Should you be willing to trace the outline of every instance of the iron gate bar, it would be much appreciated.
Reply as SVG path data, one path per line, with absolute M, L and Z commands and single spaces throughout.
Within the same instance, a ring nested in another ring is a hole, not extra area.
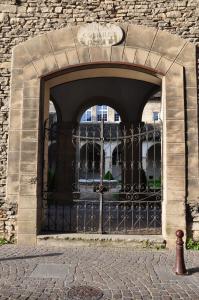
M 132 175 L 131 182 L 131 187 L 132 189 L 133 185 L 134 180 L 133 182 L 134 174 L 134 157 L 133 153 L 134 149 L 133 145 L 134 137 L 134 129 L 132 125 L 131 132 L 131 136 L 132 134 L 131 139 L 132 151 L 131 155 L 132 153 L 131 168 L 131 177 Z
M 126 234 L 161 234 L 161 216 L 160 212 L 161 210 L 160 203 L 156 201 L 130 202 L 125 200 L 120 206 L 118 202 L 107 201 L 109 202 L 104 202 L 104 210 L 109 212 L 104 216 L 103 223 L 103 233 Z M 50 219 L 44 230 L 54 232 L 63 232 L 63 227 L 65 232 L 98 233 L 98 220 L 97 215 L 94 211 L 98 207 L 99 209 L 99 201 L 95 200 L 91 201 L 74 200 L 74 204 L 69 206 L 49 203 Z M 67 220 L 60 218 L 63 208 L 66 213 Z
M 44 224 L 43 228 L 45 231 L 62 232 L 82 232 L 111 233 L 138 234 L 157 234 L 161 233 L 161 207 L 162 189 L 161 180 L 158 185 L 157 169 L 160 164 L 157 160 L 158 159 L 156 145 L 161 143 L 161 124 L 141 124 L 137 127 L 133 126 L 120 128 L 120 125 L 104 123 L 102 118 L 101 123 L 88 125 L 82 124 L 74 131 L 72 136 L 76 159 L 74 164 L 75 179 L 73 190 L 73 201 L 62 205 L 53 200 L 53 191 L 44 188 L 44 196 L 47 200 L 47 205 L 44 205 Z M 47 145 L 55 143 L 59 134 L 59 127 L 55 124 L 51 124 L 51 128 L 46 128 L 45 137 L 48 141 Z M 107 167 L 111 174 L 113 167 L 114 165 L 119 175 L 116 180 L 109 177 L 105 180 L 104 168 Z M 153 145 L 152 152 L 152 161 L 148 155 L 145 159 L 145 165 L 143 170 L 143 146 L 144 144 L 148 152 Z M 105 144 L 107 146 L 107 152 L 110 157 L 108 163 L 104 160 L 108 159 L 104 153 Z M 115 149 L 115 161 L 113 166 L 113 149 Z M 153 183 L 149 179 L 149 175 L 152 171 Z M 146 179 L 144 183 L 143 175 L 144 171 Z M 82 150 L 84 146 L 85 154 Z
M 103 118 L 102 118 L 100 126 L 101 126 L 100 135 L 100 184 L 99 188 L 100 206 L 99 224 L 99 233 L 103 234 L 103 191 L 104 187 L 103 186 L 103 173 L 104 157 L 103 153 L 104 143 L 104 125 Z

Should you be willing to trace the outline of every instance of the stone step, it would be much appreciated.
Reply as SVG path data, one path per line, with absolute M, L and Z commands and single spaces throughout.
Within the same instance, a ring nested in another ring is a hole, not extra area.
M 46 234 L 37 236 L 37 246 L 44 246 L 49 247 L 54 246 L 58 247 L 77 246 L 107 246 L 122 247 L 141 248 L 164 249 L 166 245 L 164 240 L 161 235 L 127 235 L 95 234 L 89 234 L 71 233 L 66 234 Z

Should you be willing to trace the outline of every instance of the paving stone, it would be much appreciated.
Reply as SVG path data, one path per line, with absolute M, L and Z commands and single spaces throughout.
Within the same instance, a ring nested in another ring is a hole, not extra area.
M 48 248 L 40 247 L 33 248 L 29 247 L 19 247 L 12 245 L 0 246 L 0 299 L 10 299 L 51 300 L 62 299 L 72 300 L 68 295 L 69 288 L 74 287 L 86 286 L 101 290 L 103 294 L 102 300 L 144 300 L 191 299 L 195 300 L 199 299 L 199 279 L 197 269 L 188 276 L 178 276 L 172 273 L 173 267 L 175 260 L 175 253 L 168 251 L 151 251 L 133 250 L 129 248 L 89 247 Z M 199 257 L 199 252 L 186 251 L 186 265 L 188 269 L 198 265 Z
M 68 273 L 68 268 L 66 265 L 60 264 L 39 264 L 35 269 L 30 276 L 30 277 L 39 278 L 66 278 L 66 277 Z

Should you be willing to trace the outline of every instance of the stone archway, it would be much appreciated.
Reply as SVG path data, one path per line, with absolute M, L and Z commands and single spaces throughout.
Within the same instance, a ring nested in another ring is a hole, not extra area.
M 66 28 L 51 32 L 26 41 L 13 49 L 10 109 L 8 164 L 7 189 L 7 201 L 13 201 L 18 203 L 18 231 L 17 235 L 19 244 L 36 244 L 36 238 L 38 230 L 38 223 L 37 219 L 40 208 L 40 172 L 41 130 L 39 121 L 43 110 L 41 99 L 45 90 L 45 99 L 49 99 L 49 87 L 58 84 L 63 80 L 73 80 L 77 75 L 74 65 L 82 68 L 84 78 L 89 77 L 92 72 L 107 76 L 110 71 L 111 76 L 117 76 L 117 72 L 121 72 L 123 77 L 127 76 L 141 80 L 159 80 L 162 84 L 164 112 L 164 136 L 163 155 L 164 159 L 163 226 L 163 236 L 170 246 L 174 244 L 175 232 L 179 227 L 186 231 L 185 210 L 185 201 L 196 201 L 198 186 L 198 168 L 193 168 L 193 165 L 198 164 L 198 146 L 197 101 L 195 46 L 176 36 L 163 31 L 141 26 L 131 25 L 125 26 L 121 25 L 125 33 L 124 43 L 115 46 L 91 47 L 79 45 L 76 38 L 78 27 Z M 95 63 L 105 65 L 110 69 L 105 68 L 91 67 Z M 112 63 L 117 63 L 117 68 L 110 68 Z M 186 166 L 186 145 L 188 149 L 188 157 Z M 41 89 L 43 81 L 45 89 Z M 175 186 L 172 185 L 175 177 Z

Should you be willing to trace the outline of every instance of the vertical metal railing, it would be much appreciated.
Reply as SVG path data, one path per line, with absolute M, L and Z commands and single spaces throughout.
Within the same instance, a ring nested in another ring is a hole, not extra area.
M 100 178 L 99 195 L 100 204 L 99 207 L 99 233 L 103 234 L 103 188 L 103 177 L 104 171 L 103 173 L 104 159 L 104 122 L 102 117 L 100 128 Z
M 134 158 L 134 128 L 132 124 L 131 131 L 131 153 L 132 151 L 131 156 L 132 154 L 131 161 L 131 190 L 133 190 L 134 180 L 134 169 L 135 165 Z
M 124 135 L 123 142 L 123 175 L 124 173 L 123 178 L 123 190 L 126 191 L 126 174 L 127 170 L 126 157 L 127 153 L 125 152 L 127 151 L 126 147 L 127 149 L 126 144 L 127 140 L 126 139 L 126 129 L 124 125 L 123 132 L 123 137 Z
M 120 129 L 118 125 L 115 129 L 111 127 L 102 120 L 100 124 L 80 126 L 73 134 L 73 139 L 76 156 L 75 171 L 74 198 L 72 203 L 59 204 L 53 201 L 49 201 L 45 211 L 46 221 L 45 229 L 48 231 L 75 232 L 117 233 L 130 234 L 156 234 L 161 232 L 161 197 L 162 189 L 157 184 L 157 171 L 159 164 L 156 145 L 161 142 L 161 125 L 147 124 L 144 125 L 123 127 Z M 117 169 L 122 174 L 120 179 L 112 178 L 113 163 L 112 158 L 114 146 L 115 148 L 115 165 Z M 143 159 L 143 142 L 148 149 L 153 146 L 151 157 L 147 156 Z M 106 178 L 104 170 L 104 166 L 110 172 L 110 176 Z M 111 161 L 105 161 L 104 149 Z M 145 167 L 145 174 L 146 180 L 142 179 Z M 149 174 L 153 177 L 151 184 Z

